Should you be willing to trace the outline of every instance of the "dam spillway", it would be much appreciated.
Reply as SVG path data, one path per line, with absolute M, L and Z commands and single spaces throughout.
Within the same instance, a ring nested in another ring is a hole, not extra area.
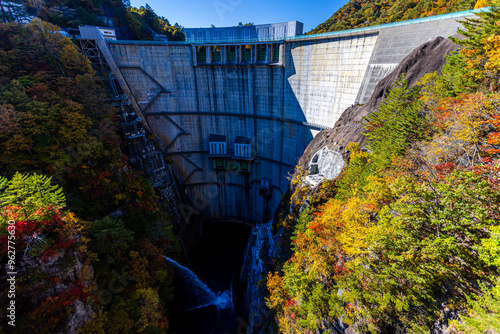
M 464 12 L 347 31 L 269 41 L 190 43 L 115 41 L 100 44 L 101 50 L 123 89 L 135 103 L 143 120 L 159 141 L 165 156 L 173 165 L 185 193 L 191 200 L 196 211 L 204 221 L 238 221 L 252 224 L 266 221 L 270 219 L 289 183 L 286 177 L 291 172 L 313 136 L 320 130 L 333 127 L 344 110 L 355 103 L 363 103 L 368 100 L 376 84 L 396 67 L 399 62 L 415 48 L 438 36 L 446 37 L 455 34 L 460 24 L 457 19 L 473 16 L 473 11 Z M 211 151 L 210 138 L 224 138 L 225 145 L 224 152 Z M 237 154 L 237 138 L 250 146 L 249 156 Z M 234 58 L 228 57 L 229 51 L 238 53 Z M 244 53 L 248 50 L 251 55 L 245 58 Z

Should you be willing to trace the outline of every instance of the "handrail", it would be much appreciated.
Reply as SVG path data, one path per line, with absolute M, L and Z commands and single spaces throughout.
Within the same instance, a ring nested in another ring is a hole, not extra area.
M 487 7 L 477 9 L 439 15 L 384 24 L 339 31 L 328 32 L 317 34 L 293 36 L 276 38 L 260 39 L 262 38 L 246 39 L 241 39 L 214 41 L 205 39 L 201 41 L 188 42 L 184 41 L 147 41 L 125 40 L 107 40 L 108 44 L 144 45 L 177 45 L 181 46 L 199 44 L 224 44 L 257 43 L 282 42 L 300 40 L 304 40 L 316 38 L 357 34 L 372 31 L 394 27 L 442 20 L 445 19 L 465 17 L 476 13 L 489 10 L 490 9 Z
M 490 10 L 486 7 L 484 8 L 476 9 L 452 13 L 444 14 L 421 18 L 402 21 L 389 23 L 373 26 L 357 28 L 346 30 L 329 32 L 317 34 L 294 36 L 290 37 L 286 37 L 285 40 L 307 39 L 311 38 L 326 37 L 339 35 L 359 33 L 373 30 L 377 30 L 400 26 L 441 20 L 446 19 L 463 17 L 480 12 Z

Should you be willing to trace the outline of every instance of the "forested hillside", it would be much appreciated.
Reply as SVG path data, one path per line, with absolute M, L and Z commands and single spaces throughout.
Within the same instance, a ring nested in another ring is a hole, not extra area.
M 171 25 L 167 18 L 157 15 L 149 5 L 143 6 L 139 8 L 131 7 L 130 1 L 112 0 L 49 0 L 45 1 L 29 0 L 24 1 L 20 0 L 13 0 L 14 3 L 22 3 L 28 12 L 23 14 L 17 7 L 11 7 L 16 9 L 14 16 L 22 16 L 20 17 L 11 17 L 8 11 L 3 8 L 0 1 L 0 21 L 7 22 L 13 20 L 17 22 L 23 22 L 22 17 L 28 14 L 34 16 L 63 28 L 78 28 L 79 25 L 87 25 L 108 26 L 116 28 L 118 39 L 128 39 L 153 40 L 152 32 L 162 35 L 166 35 L 169 41 L 179 41 L 184 40 L 184 36 L 183 27 L 176 23 Z
M 473 9 L 476 2 L 475 0 L 457 0 L 445 1 L 423 0 L 351 0 L 336 12 L 327 20 L 314 29 L 309 33 L 319 33 L 357 28 L 424 17 Z
M 324 181 L 319 188 L 312 190 L 303 182 L 304 170 L 298 169 L 292 181 L 295 190 L 290 199 L 290 211 L 282 215 L 278 225 L 291 233 L 291 256 L 284 256 L 267 278 L 268 296 L 267 305 L 276 312 L 275 322 L 281 333 L 316 333 L 343 332 L 348 325 L 351 333 L 500 333 L 500 251 L 500 8 L 492 6 L 491 11 L 481 13 L 479 19 L 465 21 L 463 49 L 448 56 L 441 73 L 426 74 L 417 85 L 409 87 L 403 74 L 394 84 L 382 104 L 364 120 L 365 148 L 356 143 L 349 144 L 350 161 L 340 176 L 331 181 Z
M 9 332 L 26 333 L 74 333 L 78 329 L 91 333 L 166 333 L 168 325 L 167 303 L 173 298 L 173 272 L 165 264 L 162 253 L 178 259 L 178 248 L 169 217 L 159 209 L 156 196 L 150 182 L 131 168 L 125 155 L 115 117 L 116 110 L 110 104 L 103 84 L 96 75 L 88 60 L 82 56 L 70 39 L 58 34 L 59 28 L 35 18 L 29 25 L 0 24 L 0 216 L 0 259 L 3 268 L 8 262 L 16 272 L 16 294 L 17 324 L 14 331 L 9 327 Z M 0 316 L 3 328 L 7 329 L 7 309 L 3 307 Z M 1 305 L 9 305 L 7 293 L 1 293 L 0 300 Z M 6 277 L 2 275 L 1 290 L 6 291 Z

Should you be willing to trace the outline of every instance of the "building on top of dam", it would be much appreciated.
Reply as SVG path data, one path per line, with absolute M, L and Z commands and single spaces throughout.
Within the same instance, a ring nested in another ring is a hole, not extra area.
M 97 32 L 94 26 L 84 25 L 86 26 L 79 26 L 80 38 L 85 39 L 93 39 L 98 38 Z M 97 27 L 98 30 L 104 39 L 115 40 L 117 40 L 116 36 L 116 32 L 115 28 L 107 27 Z
M 222 27 L 200 28 L 185 28 L 185 32 L 186 42 L 195 44 L 206 43 L 239 43 L 261 41 L 282 40 L 286 37 L 291 37 L 298 36 L 303 34 L 303 23 L 296 21 L 287 21 L 289 22 L 244 26 Z

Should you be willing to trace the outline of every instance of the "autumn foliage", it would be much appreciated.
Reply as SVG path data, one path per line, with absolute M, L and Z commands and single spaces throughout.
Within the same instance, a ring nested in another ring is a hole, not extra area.
M 498 233 L 500 226 L 500 173 L 499 134 L 500 96 L 498 91 L 497 40 L 500 35 L 499 9 L 493 5 L 490 11 L 465 25 L 463 49 L 450 57 L 441 74 L 426 75 L 417 86 L 408 87 L 403 77 L 395 83 L 382 104 L 365 119 L 366 149 L 361 150 L 358 144 L 350 144 L 350 162 L 335 182 L 335 189 L 320 205 L 310 204 L 296 219 L 292 240 L 292 255 L 267 276 L 268 297 L 266 304 L 276 312 L 276 321 L 281 333 L 310 333 L 338 331 L 348 326 L 356 331 L 368 333 L 449 331 L 464 333 L 499 331 L 498 280 L 500 265 Z
M 76 328 L 67 328 L 69 322 L 88 333 L 143 332 L 165 333 L 168 329 L 166 305 L 173 297 L 173 273 L 161 257 L 165 250 L 170 257 L 177 257 L 177 244 L 167 215 L 158 210 L 157 197 L 149 181 L 129 166 L 125 156 L 114 114 L 116 110 L 109 102 L 105 87 L 87 60 L 70 40 L 59 33 L 59 28 L 36 18 L 27 25 L 0 24 L 0 158 L 0 261 L 4 267 L 8 260 L 8 220 L 14 220 L 18 276 L 16 301 L 19 313 L 17 333 L 39 333 L 74 332 Z M 3 306 L 8 302 L 4 294 L 0 298 Z M 121 218 L 110 218 L 111 213 L 117 213 Z M 158 242 L 154 246 L 147 236 Z M 5 320 L 5 308 L 0 315 Z M 5 288 L 5 280 L 0 287 Z
M 454 0 L 450 1 L 414 0 L 351 0 L 338 10 L 331 17 L 311 31 L 310 33 L 319 33 L 357 28 L 407 20 L 468 10 L 473 9 L 476 2 L 475 0 Z

